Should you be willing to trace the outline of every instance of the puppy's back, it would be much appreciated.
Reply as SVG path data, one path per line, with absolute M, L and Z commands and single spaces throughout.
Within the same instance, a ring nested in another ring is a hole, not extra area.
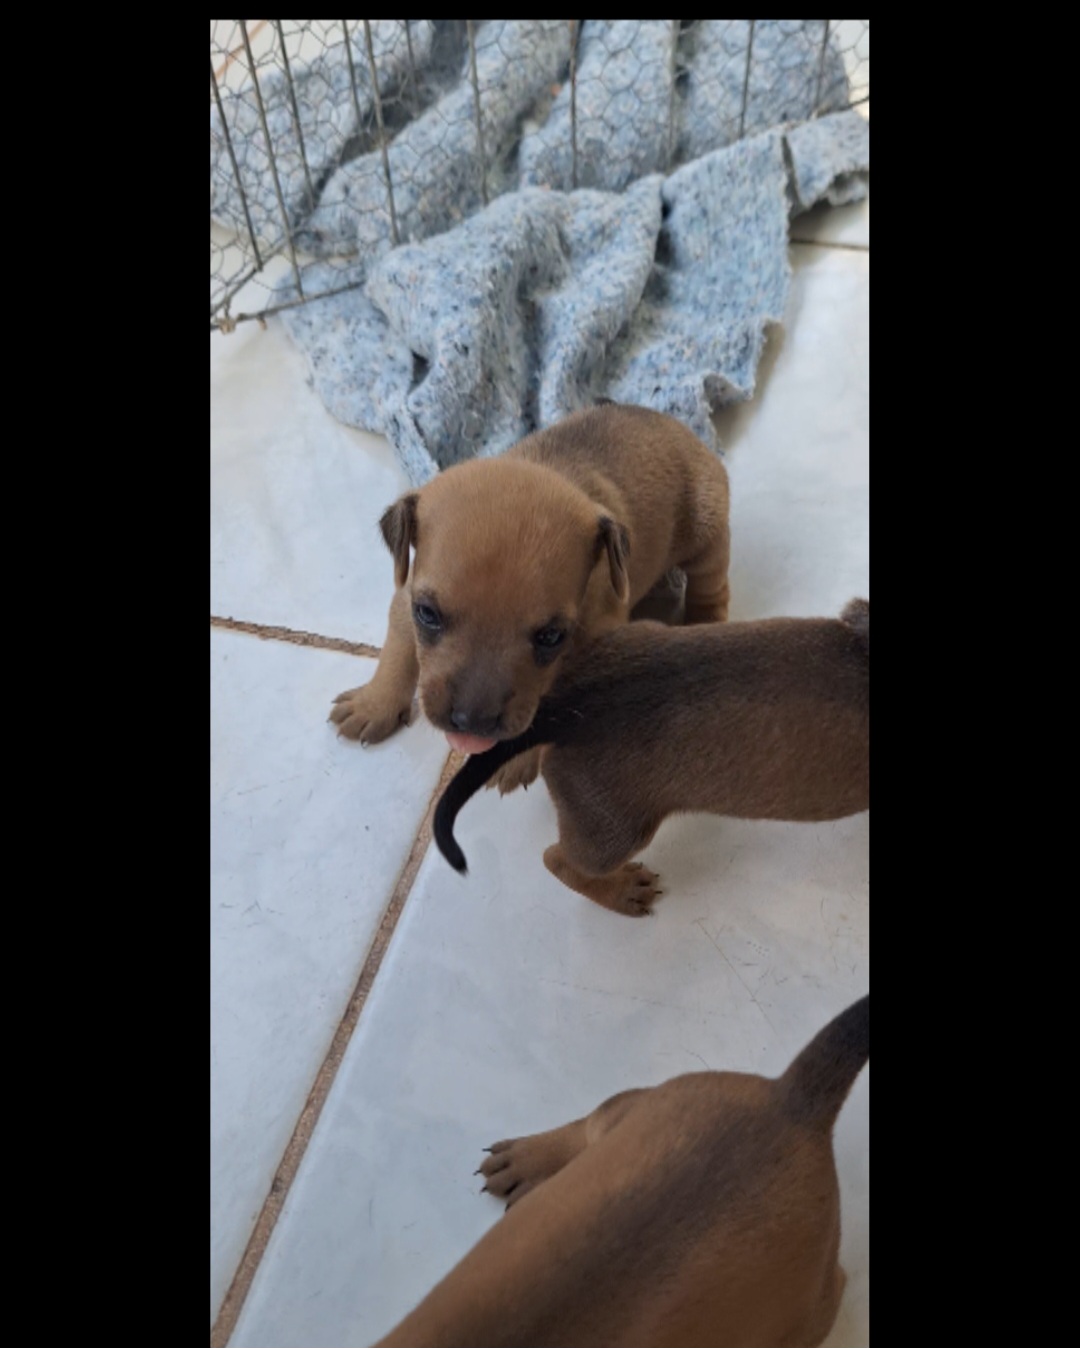
M 541 1343 L 568 1348 L 737 1348 L 820 1343 L 834 1321 L 843 1277 L 838 1274 L 839 1198 L 830 1132 L 837 1112 L 868 1056 L 868 997 L 826 1026 L 777 1080 L 732 1071 L 685 1074 L 644 1092 L 611 1129 L 509 1210 L 435 1290 L 378 1348 L 534 1348 Z
M 577 485 L 589 498 L 603 504 L 629 532 L 632 566 L 651 576 L 649 586 L 672 565 L 687 560 L 726 532 L 729 510 L 728 478 L 722 460 L 682 423 L 668 415 L 633 405 L 608 404 L 577 411 L 554 425 L 532 433 L 507 452 L 553 469 Z
M 566 671 L 525 734 L 469 759 L 439 798 L 433 832 L 440 851 L 454 868 L 464 873 L 467 862 L 453 835 L 453 823 L 464 804 L 502 765 L 527 748 L 553 744 L 543 772 L 550 787 L 566 806 L 568 820 L 579 815 L 587 831 L 596 813 L 608 819 L 618 814 L 647 833 L 671 812 L 701 810 L 734 817 L 812 822 L 843 817 L 869 809 L 869 603 L 854 599 L 838 619 L 776 619 L 675 629 L 642 620 L 614 630 L 595 640 Z
M 705 810 L 732 817 L 810 821 L 840 818 L 869 807 L 869 671 L 867 614 L 865 635 L 845 621 L 833 619 L 779 619 L 672 630 L 655 624 L 635 623 L 597 640 L 549 700 L 548 715 L 559 724 L 545 774 L 553 788 L 573 799 L 600 783 L 616 803 L 624 798 L 627 810 L 660 818 L 679 810 Z
M 783 700 L 841 701 L 861 707 L 869 701 L 868 610 L 857 626 L 841 618 L 780 618 L 676 628 L 649 621 L 639 621 L 603 635 L 581 654 L 544 703 L 547 714 L 560 725 L 553 741 L 559 745 L 585 742 L 633 728 L 636 719 L 644 731 L 652 722 L 670 727 L 686 705 L 701 713 L 728 697 L 738 703 L 776 704 Z

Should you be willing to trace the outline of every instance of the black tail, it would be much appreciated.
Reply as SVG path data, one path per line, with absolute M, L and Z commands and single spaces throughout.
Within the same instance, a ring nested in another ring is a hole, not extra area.
M 453 826 L 458 813 L 468 800 L 506 763 L 518 755 L 540 744 L 549 743 L 554 739 L 554 727 L 541 712 L 527 731 L 513 739 L 497 742 L 494 747 L 483 753 L 470 756 L 443 792 L 434 813 L 433 832 L 438 848 L 452 867 L 460 873 L 467 872 L 466 860 L 453 834 Z
M 823 1128 L 831 1128 L 859 1073 L 869 1058 L 869 994 L 831 1020 L 797 1056 L 781 1079 L 785 1086 L 790 1112 L 804 1123 Z

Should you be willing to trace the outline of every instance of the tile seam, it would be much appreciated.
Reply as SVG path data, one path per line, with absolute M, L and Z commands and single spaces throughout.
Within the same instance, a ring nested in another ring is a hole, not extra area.
M 284 1152 L 252 1232 L 211 1330 L 211 1348 L 224 1348 L 231 1337 L 264 1254 L 376 978 L 431 839 L 431 823 L 435 805 L 447 782 L 465 760 L 451 752 L 446 760 L 362 966 L 359 977 Z
M 330 637 L 298 629 L 250 622 L 210 614 L 210 626 L 222 630 L 236 631 L 254 635 L 264 640 L 272 640 L 342 652 L 362 657 L 379 658 L 381 648 L 367 643 L 349 641 L 342 638 Z

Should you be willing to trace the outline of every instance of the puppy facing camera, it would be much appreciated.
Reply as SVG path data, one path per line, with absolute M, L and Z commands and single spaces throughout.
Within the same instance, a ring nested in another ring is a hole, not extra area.
M 728 610 L 729 495 L 726 471 L 720 459 L 674 418 L 643 408 L 604 403 L 534 433 L 497 458 L 473 460 L 448 469 L 389 507 L 380 521 L 383 537 L 394 560 L 396 590 L 378 668 L 369 684 L 340 694 L 329 716 L 341 735 L 371 745 L 406 725 L 417 686 L 424 714 L 460 752 L 476 753 L 521 735 L 534 720 L 540 700 L 597 636 L 628 621 L 632 612 L 674 615 L 688 623 L 724 621 Z M 504 792 L 535 779 L 540 761 L 534 752 L 505 767 L 497 782 Z

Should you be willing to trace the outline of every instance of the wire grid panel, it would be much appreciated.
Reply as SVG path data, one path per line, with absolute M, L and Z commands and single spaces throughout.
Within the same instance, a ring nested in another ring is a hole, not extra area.
M 362 283 L 364 260 L 396 245 L 442 232 L 508 190 L 523 186 L 620 191 L 645 173 L 661 172 L 771 126 L 788 125 L 853 106 L 869 114 L 869 22 L 812 20 L 472 20 L 248 21 L 211 21 L 211 326 L 228 330 L 237 322 Z M 315 257 L 331 264 L 332 281 L 305 287 L 304 266 Z M 237 297 L 248 312 L 232 312 Z

